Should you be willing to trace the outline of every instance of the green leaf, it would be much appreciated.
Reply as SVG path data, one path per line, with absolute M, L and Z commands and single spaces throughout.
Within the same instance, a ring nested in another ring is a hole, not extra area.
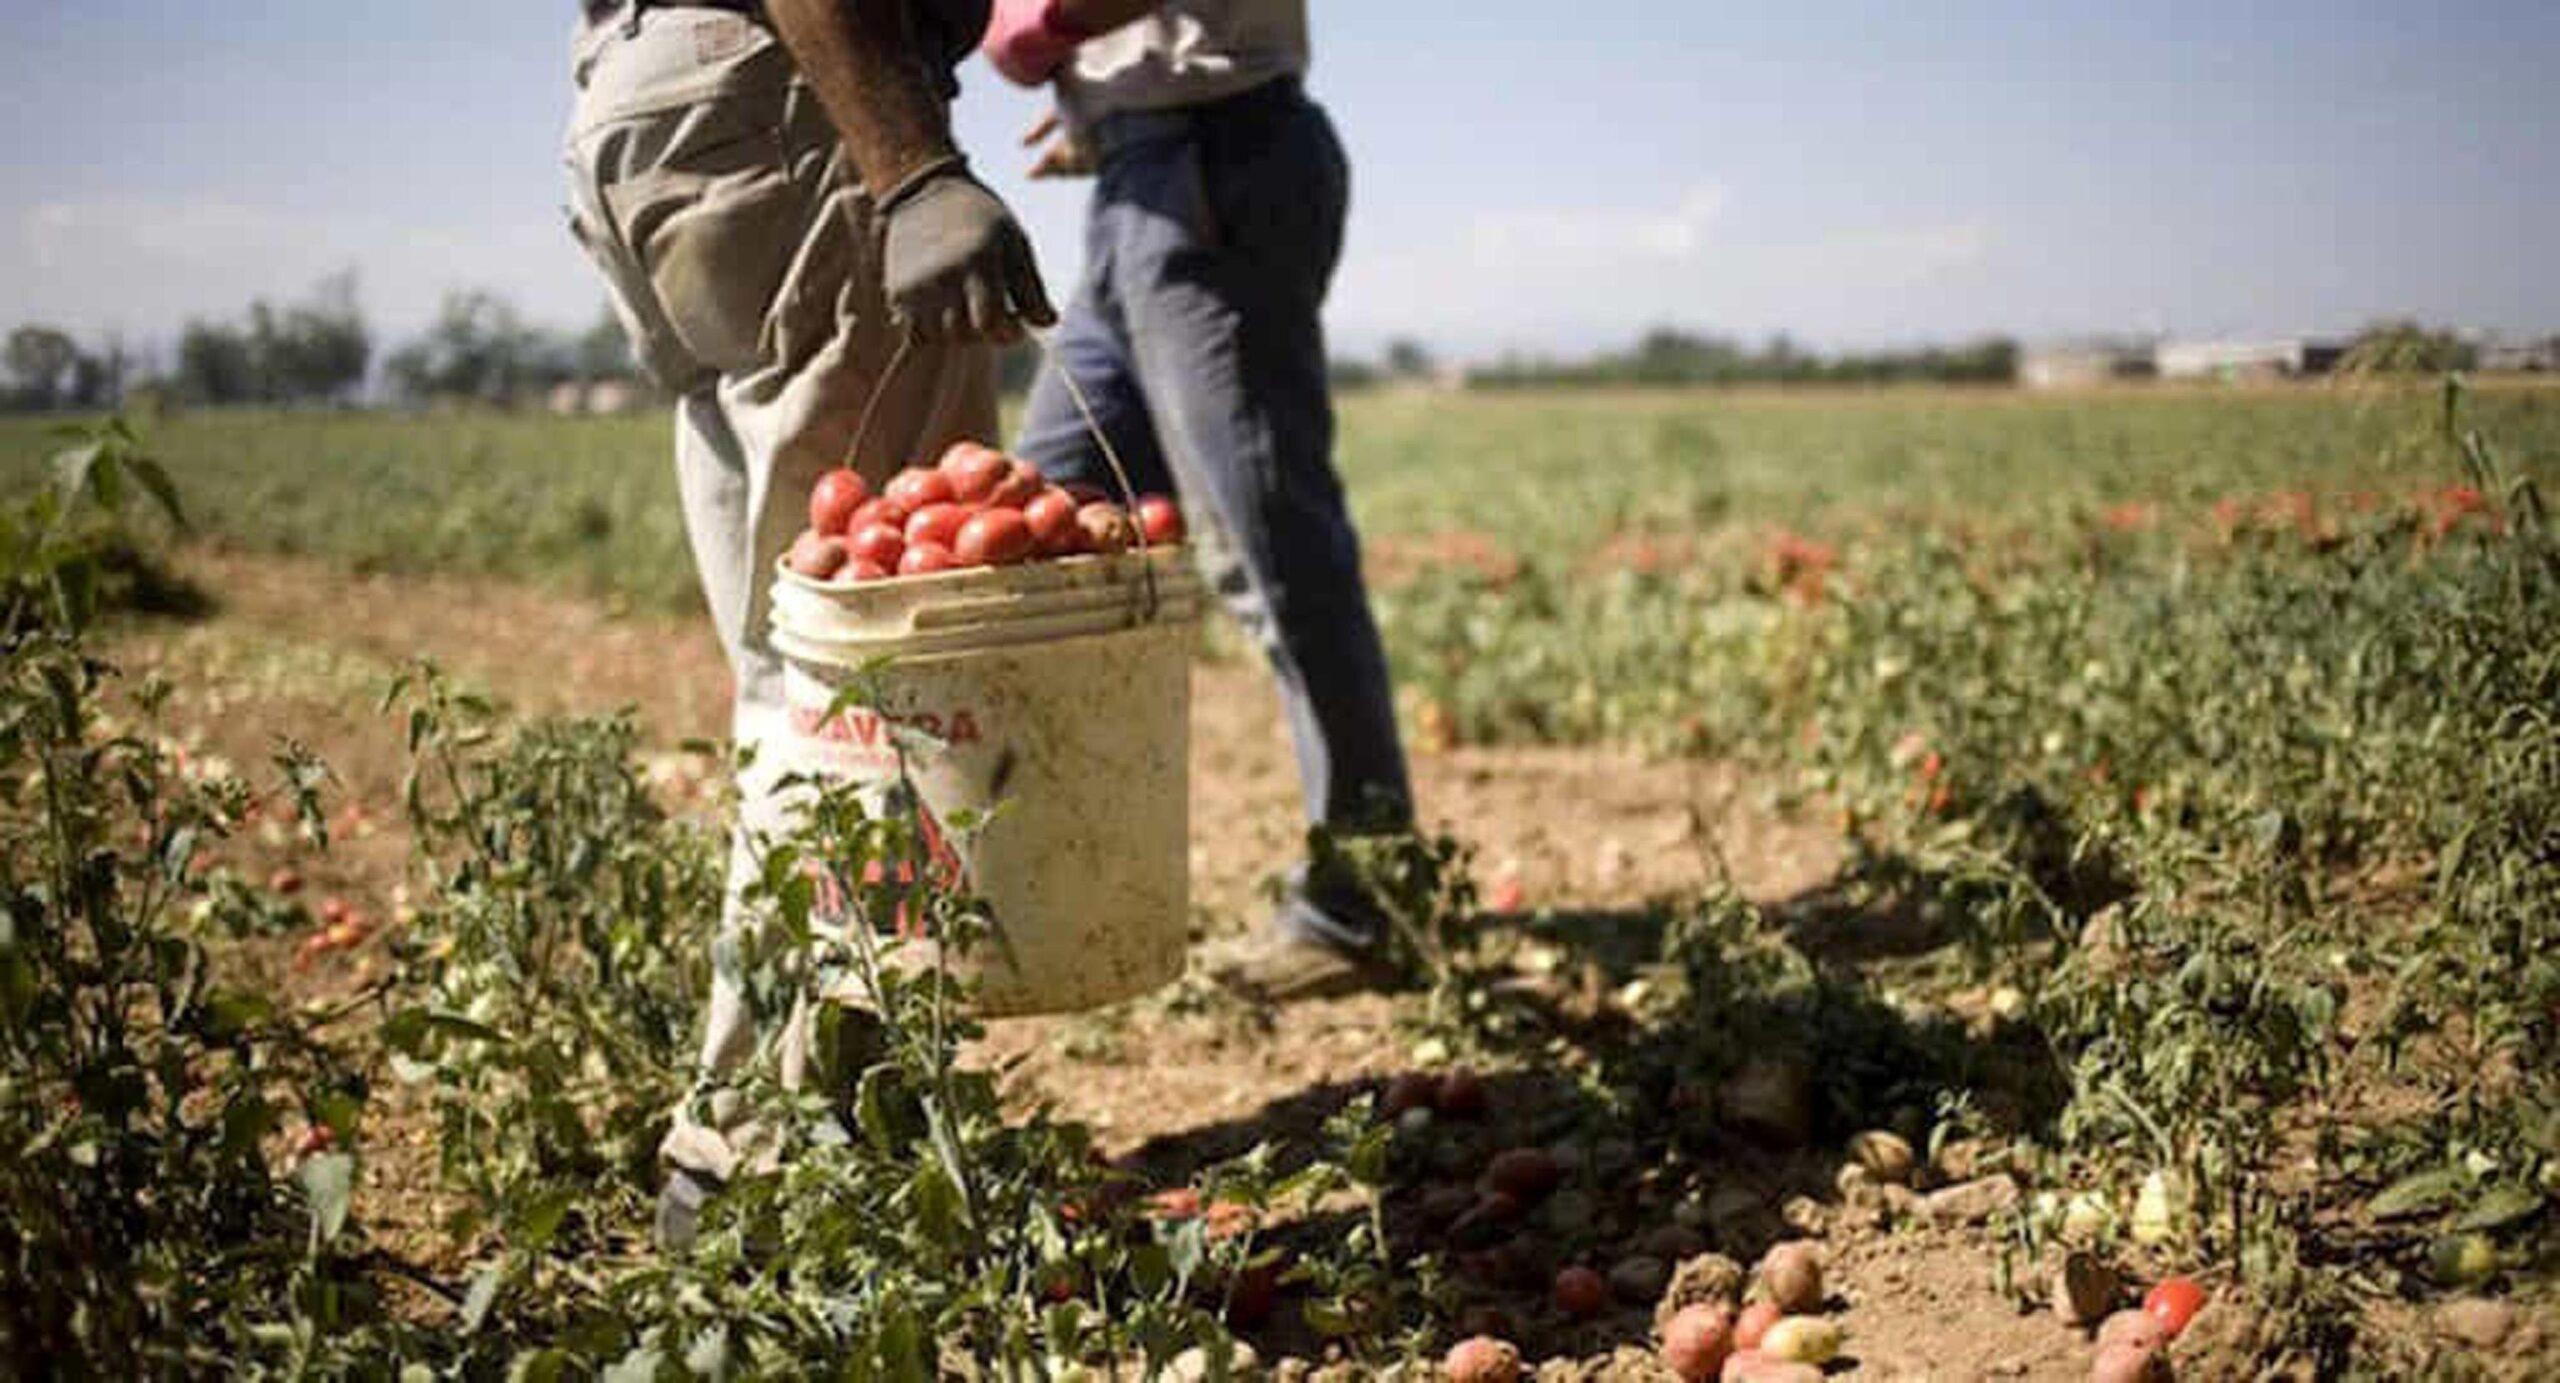
M 57 492 L 61 497 L 63 509 L 67 512 L 79 498 L 91 492 L 94 474 L 100 460 L 107 451 L 103 441 L 91 441 L 87 445 L 65 449 L 48 458 L 48 464 L 54 475 Z
M 2543 1209 L 2544 1197 L 2538 1189 L 2516 1183 L 2503 1183 L 2486 1190 L 2455 1223 L 2455 1229 L 2463 1231 L 2481 1231 L 2501 1228 L 2530 1218 Z
M 2410 1218 L 2448 1208 L 2459 1197 L 2464 1186 L 2463 1176 L 2455 1169 L 2437 1169 L 2408 1176 L 2386 1188 L 2368 1203 L 2368 1213 L 2377 1220 Z
M 189 526 L 182 509 L 176 487 L 164 466 L 154 458 L 131 454 L 124 459 L 124 466 L 151 496 L 171 521 L 182 528 Z
M 556 1349 L 543 1349 L 518 1354 L 511 1360 L 509 1372 L 510 1383 L 556 1383 L 567 1376 L 571 1361 L 565 1353 Z
M 355 1163 L 351 1155 L 344 1153 L 325 1153 L 305 1159 L 296 1174 L 312 1211 L 310 1252 L 314 1257 L 343 1230 L 351 1206 Z
M 901 1092 L 894 1089 L 899 1083 L 894 1068 L 882 1066 L 867 1071 L 859 1081 L 856 1102 L 856 1122 L 874 1152 L 886 1156 L 894 1155 L 905 1145 L 904 1131 L 893 1110 L 893 1103 Z
M 510 1243 L 525 1252 L 538 1253 L 546 1249 L 578 1197 L 571 1188 L 555 1187 L 536 1196 L 530 1206 L 517 1218 L 510 1235 Z

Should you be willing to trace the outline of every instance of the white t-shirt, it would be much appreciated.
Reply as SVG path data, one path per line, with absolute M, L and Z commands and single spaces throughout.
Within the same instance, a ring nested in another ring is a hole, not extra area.
M 1168 0 L 1154 14 L 1082 44 L 1057 80 L 1060 105 L 1070 119 L 1083 125 L 1110 113 L 1202 104 L 1256 87 L 1277 77 L 1303 75 L 1310 59 L 1305 0 Z

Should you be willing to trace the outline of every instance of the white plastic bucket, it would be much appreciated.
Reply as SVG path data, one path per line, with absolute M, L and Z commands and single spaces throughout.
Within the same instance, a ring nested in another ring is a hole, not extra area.
M 772 640 L 785 657 L 788 724 L 763 736 L 755 779 L 796 773 L 859 785 L 885 801 L 902 768 L 888 725 L 904 727 L 904 772 L 933 824 L 966 812 L 987 818 L 980 832 L 949 842 L 966 884 L 989 905 L 1002 939 L 953 962 L 976 981 L 983 1017 L 1084 1010 L 1143 994 L 1179 977 L 1188 939 L 1188 739 L 1191 662 L 1201 604 L 1200 585 L 1178 549 L 854 583 L 820 583 L 780 567 L 773 591 Z M 828 713 L 862 668 L 874 667 L 879 703 Z

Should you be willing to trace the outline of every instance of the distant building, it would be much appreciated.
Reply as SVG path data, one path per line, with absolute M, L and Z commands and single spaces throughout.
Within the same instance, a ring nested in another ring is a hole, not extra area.
M 2021 352 L 2017 368 L 2017 383 L 2029 389 L 2055 389 L 2093 386 L 2121 380 L 2149 377 L 2155 372 L 2154 349 L 2148 342 L 2097 339 L 2032 345 Z
M 2491 339 L 2480 343 L 2477 349 L 2477 369 L 2482 372 L 2560 372 L 2560 335 L 2536 341 L 2518 342 Z
M 617 414 L 630 412 L 644 406 L 648 401 L 646 393 L 636 382 L 620 379 L 604 379 L 593 383 L 586 392 L 586 411 L 592 414 Z
M 2187 341 L 2161 342 L 2156 351 L 2157 372 L 2162 379 L 2245 381 L 2293 378 L 2325 374 L 2335 367 L 2347 350 L 2347 342 L 2309 337 L 2294 337 L 2249 341 Z
M 649 402 L 646 392 L 634 381 L 608 378 L 590 382 L 568 381 L 555 385 L 546 396 L 546 411 L 561 416 L 616 414 L 633 411 Z

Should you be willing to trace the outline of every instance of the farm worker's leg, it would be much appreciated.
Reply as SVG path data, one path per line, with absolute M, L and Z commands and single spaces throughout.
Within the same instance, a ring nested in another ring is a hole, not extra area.
M 1015 450 L 1055 482 L 1088 484 L 1118 496 L 1119 485 L 1087 421 L 1060 376 L 1070 370 L 1129 475 L 1129 483 L 1139 494 L 1172 492 L 1175 486 L 1157 441 L 1116 311 L 1108 296 L 1107 272 L 1111 254 L 1109 227 L 1098 198 L 1088 216 L 1085 280 L 1064 313 L 1033 383 Z
M 716 13 L 650 10 L 635 35 L 616 23 L 591 32 L 579 51 L 581 94 L 569 144 L 576 229 L 599 264 L 645 365 L 678 396 L 677 463 L 685 520 L 708 606 L 736 677 L 735 735 L 743 747 L 765 744 L 784 728 L 781 666 L 765 628 L 773 563 L 805 521 L 805 495 L 818 474 L 846 459 L 860 409 L 895 353 L 868 244 L 868 204 L 845 166 L 838 139 L 778 45 L 763 28 Z M 702 1049 L 701 1093 L 681 1113 L 664 1151 L 674 1165 L 718 1180 L 734 1169 L 744 1137 L 725 1080 L 771 1036 L 787 1079 L 805 1069 L 808 1014 L 756 1015 L 746 1008 L 736 966 L 738 938 L 755 922 L 741 895 L 752 868 L 751 832 L 775 828 L 769 751 L 763 772 L 742 783 L 743 809 Z M 916 347 L 885 392 L 858 465 L 875 479 L 958 438 L 994 435 L 993 358 L 981 347 Z
M 1143 401 L 1159 446 L 1197 530 L 1209 579 L 1270 660 L 1284 697 L 1310 821 L 1348 832 L 1401 825 L 1410 817 L 1410 792 L 1383 651 L 1362 580 L 1358 542 L 1330 456 L 1334 434 L 1319 313 L 1341 244 L 1348 171 L 1327 117 L 1288 83 L 1196 111 L 1106 119 L 1094 225 L 1096 278 L 1074 310 L 1116 346 L 1133 383 L 1115 386 Z M 1373 942 L 1373 923 L 1336 908 L 1301 906 L 1283 912 L 1282 925 L 1339 947 Z M 1026 448 L 1061 431 L 1050 403 L 1026 424 Z M 1110 360 L 1095 349 L 1074 358 Z

